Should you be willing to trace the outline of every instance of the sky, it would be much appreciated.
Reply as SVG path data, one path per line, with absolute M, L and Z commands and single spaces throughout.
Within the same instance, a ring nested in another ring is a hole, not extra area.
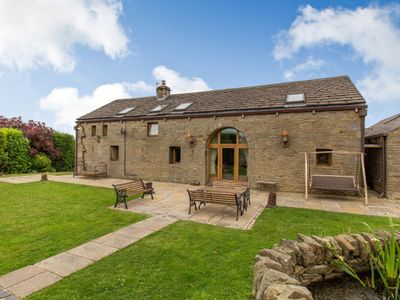
M 117 98 L 135 97 L 155 94 L 156 83 L 164 79 L 175 93 L 258 85 L 342 75 L 348 75 L 368 102 L 367 126 L 400 111 L 400 3 L 388 1 L 270 1 L 211 0 L 193 1 L 177 0 L 161 1 L 139 0 L 124 1 L 110 0 L 0 0 L 0 115 L 41 121 L 58 130 L 73 133 L 74 119 Z

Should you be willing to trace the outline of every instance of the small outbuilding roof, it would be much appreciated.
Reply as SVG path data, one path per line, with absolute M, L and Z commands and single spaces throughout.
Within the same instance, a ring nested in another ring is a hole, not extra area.
M 348 76 L 333 77 L 311 80 L 246 87 L 188 93 L 174 94 L 172 89 L 171 94 L 161 101 L 156 96 L 115 100 L 79 118 L 78 122 L 94 120 L 107 120 L 121 118 L 127 119 L 148 118 L 164 118 L 182 116 L 211 115 L 253 113 L 268 113 L 268 111 L 280 110 L 284 111 L 325 107 L 351 106 L 358 105 L 365 106 L 365 101 Z M 302 101 L 287 101 L 289 95 L 298 95 L 304 94 Z M 176 109 L 184 103 L 191 103 L 184 110 Z M 130 107 L 135 107 L 122 116 L 118 113 Z M 163 105 L 163 109 L 156 112 L 152 110 L 159 105 Z
M 400 128 L 400 113 L 395 115 L 394 115 L 379 122 L 366 129 L 365 136 L 366 138 L 370 137 L 381 136 L 385 136 L 389 134 L 391 132 L 399 128 Z

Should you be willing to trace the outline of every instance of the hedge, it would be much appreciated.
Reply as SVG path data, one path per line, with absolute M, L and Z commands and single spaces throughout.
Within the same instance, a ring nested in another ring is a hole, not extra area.
M 17 129 L 11 128 L 0 128 L 0 173 L 24 173 L 30 171 L 30 158 L 29 154 L 30 144 L 28 139 L 24 136 L 23 132 Z
M 74 166 L 75 152 L 75 141 L 73 136 L 69 134 L 65 133 L 58 132 L 54 132 L 52 137 L 55 148 L 60 152 L 59 156 L 53 160 L 52 166 L 58 171 L 72 171 Z

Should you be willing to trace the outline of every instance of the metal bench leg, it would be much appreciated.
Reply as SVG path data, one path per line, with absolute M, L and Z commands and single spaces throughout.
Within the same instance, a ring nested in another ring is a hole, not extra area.
M 116 201 L 114 207 L 115 208 L 116 208 L 119 202 L 119 197 L 117 193 L 116 197 Z
M 236 221 L 238 221 L 239 215 L 239 213 L 241 210 L 239 205 L 237 205 L 237 212 Z
M 124 195 L 123 199 L 125 206 L 126 209 L 128 209 L 126 198 Z
M 153 193 L 154 193 L 152 190 L 150 191 L 151 199 L 155 199 L 153 197 Z

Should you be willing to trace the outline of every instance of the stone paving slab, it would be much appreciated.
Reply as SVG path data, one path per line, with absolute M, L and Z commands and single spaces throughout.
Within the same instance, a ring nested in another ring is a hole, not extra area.
M 11 272 L 0 277 L 0 287 L 7 289 L 9 287 L 26 280 L 39 274 L 44 272 L 46 271 L 42 269 L 35 266 L 30 265 L 25 267 L 24 267 Z
M 112 247 L 102 244 L 93 242 L 89 242 L 72 249 L 67 251 L 67 253 L 68 253 L 86 258 L 93 261 L 97 261 L 119 250 L 120 249 Z
M 61 253 L 46 259 L 34 265 L 38 267 L 64 277 L 69 275 L 93 263 L 93 261 L 86 258 L 75 255 L 65 252 Z
M 122 249 L 134 243 L 140 239 L 142 238 L 138 237 L 134 237 L 125 235 L 123 235 L 116 233 L 112 233 L 102 244 L 112 247 L 119 248 L 117 249 Z
M 58 281 L 62 279 L 62 277 L 50 272 L 46 271 L 31 278 L 17 284 L 8 289 L 18 297 L 22 298 L 53 284 Z

